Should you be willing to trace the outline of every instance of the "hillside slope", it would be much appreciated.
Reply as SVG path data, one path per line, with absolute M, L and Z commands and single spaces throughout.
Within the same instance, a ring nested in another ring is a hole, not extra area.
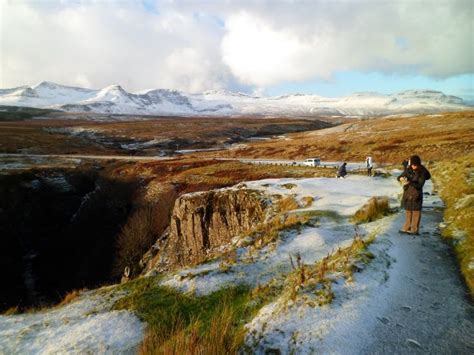
M 85 293 L 68 307 L 36 314 L 0 316 L 0 350 L 25 349 L 50 343 L 55 345 L 53 351 L 95 352 L 103 347 L 118 353 L 128 353 L 142 336 L 142 325 L 125 310 L 132 311 L 149 324 L 142 351 L 191 348 L 208 353 L 213 346 L 242 346 L 251 353 L 278 353 L 283 354 L 320 352 L 341 354 L 352 353 L 469 353 L 473 346 L 471 334 L 474 330 L 474 313 L 465 296 L 466 290 L 459 279 L 447 246 L 440 241 L 437 225 L 441 219 L 440 202 L 428 182 L 425 214 L 421 236 L 415 238 L 397 234 L 404 215 L 400 212 L 360 226 L 355 238 L 350 216 L 372 196 L 387 195 L 393 208 L 400 187 L 394 178 L 352 176 L 342 180 L 331 178 L 285 179 L 268 179 L 244 183 L 230 189 L 238 191 L 244 188 L 261 192 L 273 205 L 291 196 L 298 203 L 279 212 L 288 227 L 279 229 L 276 237 L 267 240 L 265 234 L 236 235 L 223 254 L 204 263 L 157 276 L 149 276 L 122 286 L 92 294 Z M 79 316 L 66 314 L 66 309 L 79 308 L 88 297 L 102 295 L 109 300 L 106 306 Z M 119 330 L 128 327 L 123 323 L 128 317 L 131 331 L 124 342 L 117 342 L 118 331 L 109 322 L 120 321 Z M 301 205 L 305 196 L 316 197 L 312 202 Z M 290 216 L 310 216 L 305 220 L 292 219 L 290 224 Z M 86 342 L 78 329 L 86 329 L 88 337 Z M 226 318 L 218 317 L 217 312 L 227 313 Z M 243 285 L 236 293 L 232 291 L 238 285 Z M 55 341 L 60 333 L 62 342 Z
M 390 117 L 366 120 L 360 120 L 317 131 L 289 134 L 277 140 L 248 143 L 230 151 L 221 151 L 204 154 L 223 157 L 293 159 L 303 159 L 311 157 L 319 157 L 324 160 L 337 160 L 364 161 L 367 155 L 371 155 L 377 164 L 386 163 L 399 164 L 411 155 L 418 154 L 425 160 L 449 160 L 469 153 L 474 150 L 474 111 L 425 115 L 408 118 L 404 117 Z

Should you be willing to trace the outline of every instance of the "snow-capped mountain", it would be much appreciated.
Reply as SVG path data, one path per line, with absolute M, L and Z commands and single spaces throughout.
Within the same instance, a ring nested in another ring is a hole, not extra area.
M 337 98 L 328 98 L 317 95 L 293 94 L 274 97 L 259 97 L 225 90 L 209 91 L 199 94 L 189 94 L 178 91 L 162 89 L 150 90 L 137 93 L 129 93 L 119 85 L 113 85 L 97 90 L 66 86 L 48 82 L 43 82 L 30 87 L 26 86 L 0 90 L 0 105 L 19 106 L 26 106 L 40 108 L 51 108 L 71 112 L 89 112 L 119 114 L 207 116 L 212 115 L 228 116 L 235 115 L 291 116 L 375 116 L 401 114 L 431 113 L 472 109 L 464 103 L 461 98 L 443 94 L 442 92 L 427 90 L 410 90 L 395 94 L 385 95 L 371 92 L 354 94 L 349 96 Z

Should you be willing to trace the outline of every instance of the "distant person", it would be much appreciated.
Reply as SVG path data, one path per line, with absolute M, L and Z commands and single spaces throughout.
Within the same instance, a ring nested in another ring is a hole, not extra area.
M 372 176 L 373 162 L 373 161 L 371 156 L 367 156 L 366 159 L 367 173 L 370 178 Z
M 345 177 L 347 174 L 346 165 L 348 164 L 345 162 L 338 168 L 337 177 L 338 178 L 345 178 Z
M 419 230 L 420 226 L 423 195 L 423 188 L 425 181 L 431 178 L 431 175 L 427 169 L 421 164 L 421 160 L 419 156 L 413 154 L 410 158 L 407 168 L 397 179 L 402 183 L 403 187 L 402 208 L 404 208 L 406 212 L 405 224 L 400 231 L 400 233 L 415 235 L 419 235 Z

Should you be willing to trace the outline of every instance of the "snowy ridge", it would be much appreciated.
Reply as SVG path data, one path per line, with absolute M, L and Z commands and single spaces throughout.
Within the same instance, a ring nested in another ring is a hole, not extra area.
M 134 93 L 129 93 L 119 85 L 112 85 L 99 90 L 65 86 L 49 82 L 42 82 L 31 87 L 27 86 L 0 90 L 0 105 L 21 106 L 40 108 L 51 108 L 71 112 L 89 112 L 119 114 L 200 116 L 205 115 L 233 116 L 246 115 L 279 116 L 353 116 L 357 117 L 408 114 L 431 113 L 466 110 L 470 109 L 461 98 L 430 90 L 411 90 L 389 95 L 370 92 L 353 94 L 349 96 L 337 98 L 328 98 L 317 95 L 291 94 L 274 97 L 259 97 L 225 90 L 209 91 L 198 94 L 190 94 L 174 90 L 156 89 Z

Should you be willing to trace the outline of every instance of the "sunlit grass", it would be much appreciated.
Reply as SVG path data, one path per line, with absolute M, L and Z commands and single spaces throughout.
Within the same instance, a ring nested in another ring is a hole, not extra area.
M 345 248 L 339 248 L 322 259 L 313 264 L 305 264 L 300 255 L 289 256 L 293 270 L 286 278 L 281 294 L 281 299 L 284 303 L 287 306 L 299 300 L 310 306 L 320 306 L 331 303 L 336 295 L 332 290 L 332 284 L 335 280 L 344 278 L 347 282 L 353 282 L 353 273 L 361 271 L 375 256 L 368 250 L 368 246 L 375 240 L 375 233 L 364 239 L 356 232 L 352 244 Z
M 128 291 L 129 295 L 121 299 L 115 304 L 114 309 L 126 309 L 134 311 L 141 320 L 147 322 L 148 328 L 139 353 L 146 354 L 223 354 L 236 353 L 243 344 L 245 332 L 243 326 L 261 307 L 267 300 L 266 293 L 256 293 L 247 286 L 238 286 L 222 289 L 205 296 L 197 296 L 183 293 L 171 288 L 159 286 L 157 278 L 141 278 L 121 287 Z
M 471 296 L 474 297 L 474 186 L 474 154 L 471 154 L 447 161 L 436 163 L 431 169 L 435 185 L 446 206 L 444 213 L 444 219 L 447 225 L 442 231 L 442 235 L 453 243 L 460 265 L 461 271 L 471 292 Z
M 373 197 L 363 206 L 356 212 L 352 218 L 352 222 L 357 224 L 371 222 L 384 216 L 390 213 L 389 201 L 387 197 Z

